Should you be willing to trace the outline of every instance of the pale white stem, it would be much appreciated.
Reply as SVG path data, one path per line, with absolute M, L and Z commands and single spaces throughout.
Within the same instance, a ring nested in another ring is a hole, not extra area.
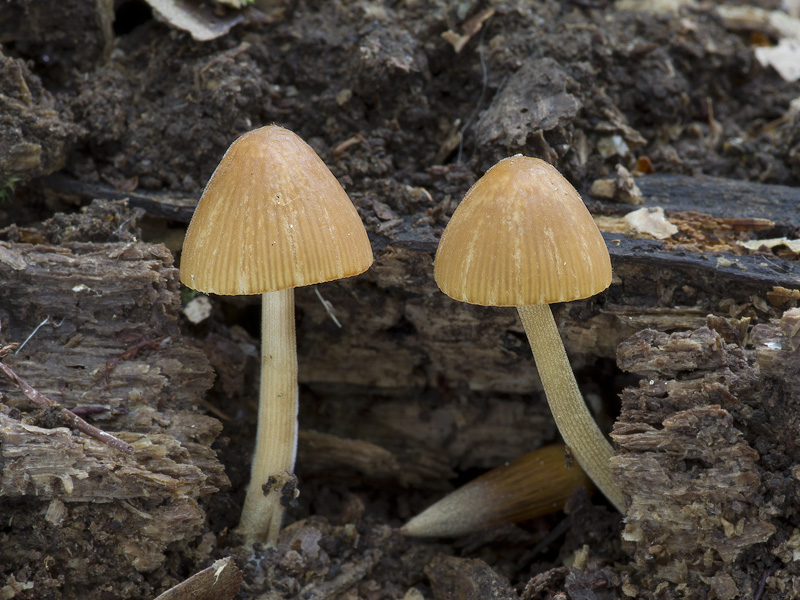
M 551 411 L 561 436 L 583 469 L 601 491 L 621 513 L 626 514 L 623 495 L 612 479 L 609 464 L 613 449 L 598 427 L 587 407 L 576 382 L 549 305 L 544 304 L 517 307 L 522 322 L 527 335 Z
M 276 545 L 282 522 L 284 508 L 281 502 L 280 483 L 265 490 L 264 486 L 272 475 L 279 482 L 285 481 L 285 475 L 294 471 L 298 432 L 297 419 L 298 407 L 297 358 L 294 311 L 294 290 L 290 289 L 264 293 L 262 299 L 261 377 L 257 437 L 249 484 L 238 530 L 245 537 L 245 546 L 251 546 L 255 542 L 261 542 L 271 547 Z

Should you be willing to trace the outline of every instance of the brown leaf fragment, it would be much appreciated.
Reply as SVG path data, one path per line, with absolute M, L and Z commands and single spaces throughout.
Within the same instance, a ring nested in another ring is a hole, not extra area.
M 237 595 L 241 587 L 242 573 L 236 565 L 232 556 L 216 561 L 209 567 L 197 573 L 158 596 L 155 600 L 230 600 Z
M 794 289 L 790 289 L 780 286 L 773 286 L 772 290 L 766 293 L 766 296 L 769 303 L 774 306 L 781 306 L 785 307 L 790 303 L 800 300 L 800 290 Z

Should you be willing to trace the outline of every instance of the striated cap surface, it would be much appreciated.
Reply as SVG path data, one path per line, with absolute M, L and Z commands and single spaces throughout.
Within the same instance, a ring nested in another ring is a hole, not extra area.
M 363 224 L 352 202 L 326 165 L 302 139 L 291 131 L 273 125 L 254 130 L 241 136 L 228 149 L 204 190 L 186 234 L 181 259 L 180 278 L 185 285 L 199 291 L 227 295 L 257 294 L 349 277 L 365 271 L 373 262 L 372 250 Z
M 435 259 L 435 279 L 443 293 L 455 299 L 474 304 L 490 306 L 515 306 L 561 302 L 589 297 L 607 288 L 610 284 L 612 275 L 609 255 L 601 234 L 576 190 L 555 168 L 540 159 L 516 156 L 499 162 L 474 184 L 455 211 L 440 240 Z

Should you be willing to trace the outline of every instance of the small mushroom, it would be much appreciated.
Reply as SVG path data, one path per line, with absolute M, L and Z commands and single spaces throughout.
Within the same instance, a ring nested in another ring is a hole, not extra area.
M 602 236 L 578 193 L 556 169 L 544 161 L 519 155 L 502 160 L 475 183 L 457 208 L 441 237 L 435 259 L 435 279 L 442 292 L 454 299 L 483 306 L 516 306 L 528 338 L 553 417 L 562 436 L 583 469 L 618 510 L 624 513 L 624 497 L 611 478 L 609 462 L 613 449 L 596 424 L 586 406 L 576 382 L 551 311 L 548 304 L 587 298 L 607 288 L 612 278 L 610 258 Z
M 325 164 L 299 136 L 279 126 L 267 126 L 242 135 L 228 149 L 204 190 L 186 234 L 181 258 L 181 281 L 191 289 L 225 295 L 262 294 L 261 380 L 257 438 L 250 481 L 238 529 L 249 546 L 258 541 L 275 546 L 283 515 L 280 491 L 271 490 L 293 470 L 296 457 L 298 397 L 294 302 L 294 288 L 357 275 L 368 269 L 374 260 L 366 231 L 350 199 Z
M 459 537 L 505 523 L 519 523 L 560 510 L 579 486 L 593 489 L 588 478 L 579 466 L 566 467 L 563 444 L 552 444 L 521 456 L 487 472 L 447 495 L 407 522 L 400 530 L 402 534 L 412 537 Z

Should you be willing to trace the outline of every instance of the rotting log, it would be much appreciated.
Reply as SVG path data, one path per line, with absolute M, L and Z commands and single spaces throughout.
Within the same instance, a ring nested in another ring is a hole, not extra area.
M 298 290 L 301 380 L 322 399 L 305 419 L 306 426 L 387 446 L 404 448 L 410 441 L 419 448 L 437 450 L 459 468 L 494 466 L 555 436 L 551 420 L 538 392 L 539 386 L 524 335 L 513 311 L 470 306 L 451 301 L 438 292 L 431 277 L 435 241 L 425 227 L 418 232 L 406 222 L 395 230 L 396 240 L 381 239 L 375 266 L 360 278 L 319 288 L 345 326 L 337 330 L 311 290 Z M 709 314 L 764 324 L 797 303 L 800 269 L 798 262 L 769 253 L 745 254 L 733 245 L 728 252 L 704 252 L 702 242 L 684 246 L 605 233 L 616 277 L 609 290 L 592 299 L 560 306 L 556 314 L 574 367 L 585 367 L 581 381 L 592 392 L 590 369 L 597 359 L 615 359 L 618 344 L 644 328 L 668 332 L 691 330 L 704 326 Z M 771 218 L 776 231 L 759 231 L 759 236 L 790 235 L 797 227 L 798 190 L 774 186 L 742 185 L 746 192 L 732 193 L 733 182 L 724 182 L 725 202 L 717 196 L 717 219 Z M 700 179 L 698 197 L 713 197 L 717 180 Z M 676 198 L 672 205 L 682 213 L 692 205 Z M 419 397 L 420 391 L 431 394 L 431 403 L 407 401 Z M 331 383 L 341 384 L 341 395 L 331 394 Z M 758 194 L 760 205 L 749 202 L 749 194 Z M 371 389 L 373 397 L 358 394 L 357 389 Z M 614 401 L 612 390 L 602 399 Z M 374 393 L 384 395 L 377 403 Z
M 438 229 L 412 215 L 371 234 L 377 258 L 375 267 L 359 278 L 318 287 L 345 328 L 337 329 L 312 289 L 298 289 L 300 377 L 305 384 L 349 384 L 403 393 L 444 382 L 451 387 L 521 393 L 539 389 L 523 333 L 513 310 L 482 308 L 455 303 L 439 294 L 431 276 Z M 676 330 L 698 327 L 708 313 L 759 318 L 777 317 L 793 300 L 767 296 L 776 288 L 796 289 L 800 284 L 799 263 L 770 255 L 703 251 L 703 246 L 683 247 L 616 234 L 605 234 L 616 278 L 607 292 L 588 300 L 564 305 L 557 312 L 566 346 L 577 367 L 592 357 L 614 358 L 616 345 L 639 329 Z M 800 227 L 800 189 L 704 177 L 696 178 L 672 175 L 653 175 L 636 180 L 646 196 L 644 207 L 658 205 L 670 212 L 705 211 L 715 217 L 728 219 L 765 218 L 773 221 L 773 229 L 761 237 L 795 234 Z M 57 176 L 45 180 L 51 192 L 81 197 L 130 198 L 131 203 L 152 215 L 187 222 L 191 215 L 194 199 L 144 191 L 120 192 L 108 186 L 80 183 Z M 596 213 L 618 213 L 630 208 L 590 199 L 589 206 Z M 361 210 L 375 211 L 365 203 Z
M 765 569 L 782 569 L 792 577 L 792 557 L 798 546 L 791 503 L 797 496 L 797 382 L 797 318 L 791 309 L 800 277 L 797 262 L 777 255 L 698 251 L 698 247 L 606 234 L 616 276 L 610 289 L 596 298 L 563 306 L 557 313 L 575 365 L 617 356 L 622 369 L 647 375 L 639 391 L 626 389 L 614 436 L 621 449 L 615 460 L 615 473 L 632 506 L 624 537 L 632 546 L 632 574 L 625 582 L 628 591 L 687 583 L 716 590 L 717 595 L 752 594 Z M 377 263 L 365 276 L 318 287 L 345 327 L 337 329 L 312 289 L 298 291 L 300 369 L 309 401 L 302 406 L 301 423 L 333 435 L 365 441 L 366 477 L 399 479 L 393 462 L 405 449 L 437 450 L 444 460 L 430 470 L 444 475 L 449 467 L 487 467 L 552 438 L 554 431 L 543 403 L 530 402 L 538 387 L 530 355 L 513 312 L 456 304 L 437 292 L 431 276 L 435 237 L 431 226 L 404 220 L 374 237 Z M 151 342 L 173 331 L 178 297 L 156 303 L 159 279 L 126 271 L 126 260 L 152 270 L 172 269 L 165 249 L 142 244 L 66 244 L 52 247 L 3 242 L 0 246 L 0 275 L 10 278 L 37 275 L 27 286 L 35 290 L 47 277 L 59 280 L 46 304 L 35 293 L 0 305 L 17 341 L 48 315 L 58 319 L 61 328 L 77 320 L 82 327 L 68 331 L 45 325 L 25 348 L 17 365 L 29 380 L 46 379 L 48 394 L 59 398 L 61 380 L 76 363 L 93 379 L 92 392 L 111 410 L 131 377 L 152 406 L 159 406 L 164 394 L 179 406 L 204 392 L 203 367 L 184 393 L 165 384 L 165 348 L 155 343 L 127 356 L 128 345 L 110 333 L 96 341 L 98 323 L 136 318 L 156 325 L 145 339 Z M 108 410 L 113 430 L 141 430 L 154 423 L 156 415 L 144 406 L 131 412 Z M 93 276 L 98 263 L 112 262 L 134 289 Z M 54 377 L 33 359 L 33 352 L 44 352 L 50 339 Z M 94 333 L 84 349 L 94 358 L 91 367 L 75 361 L 73 350 L 84 345 L 86 331 Z M 775 226 L 793 232 L 790 206 L 786 216 L 774 218 Z M 314 453 L 314 443 L 331 444 L 331 438 L 306 437 L 307 449 Z M 185 348 L 188 368 L 205 360 Z M 672 514 L 688 498 L 695 512 Z M 179 351 L 182 338 L 170 336 L 169 352 Z M 109 285 L 105 301 L 88 291 Z M 725 218 L 753 218 L 753 213 L 731 211 Z M 418 469 L 414 484 L 425 485 L 425 469 Z M 146 294 L 142 303 L 130 302 L 130 295 Z M 643 568 L 656 555 L 658 569 Z M 643 406 L 657 408 L 652 414 L 641 411 Z M 702 513 L 712 504 L 716 514 Z
M 716 217 L 733 218 L 762 218 L 771 220 L 779 227 L 785 227 L 796 232 L 800 226 L 800 189 L 795 187 L 740 181 L 708 176 L 695 176 L 657 174 L 635 179 L 646 200 L 646 205 L 658 205 L 671 212 L 692 211 L 710 214 Z
M 611 462 L 614 478 L 630 499 L 623 535 L 631 556 L 626 595 L 637 596 L 640 591 L 659 589 L 666 593 L 678 593 L 683 586 L 721 598 L 753 597 L 769 578 L 769 597 L 796 597 L 800 591 L 800 570 L 795 559 L 799 544 L 797 503 L 800 497 L 800 451 L 796 442 L 800 428 L 800 309 L 789 309 L 781 318 L 747 329 L 746 324 L 710 316 L 706 327 L 671 334 L 643 329 L 619 346 L 619 368 L 645 376 L 636 387 L 626 388 L 622 395 L 622 412 L 612 432 L 619 449 Z
M 654 174 L 634 179 L 644 195 L 644 206 L 660 206 L 668 212 L 693 211 L 707 213 L 717 217 L 738 218 L 764 218 L 772 220 L 778 226 L 800 227 L 800 188 L 734 180 L 709 176 L 693 176 L 666 174 Z M 171 219 L 188 224 L 199 198 L 167 192 L 141 190 L 122 191 L 106 184 L 81 182 L 60 174 L 55 174 L 42 179 L 43 190 L 49 194 L 64 197 L 69 197 L 84 202 L 94 199 L 115 200 L 129 199 L 131 207 L 144 209 L 149 215 Z M 630 211 L 630 206 L 596 200 L 586 194 L 586 199 L 593 213 L 605 213 Z
M 168 546 L 185 544 L 204 533 L 206 517 L 197 500 L 219 490 L 216 486 L 226 484 L 225 476 L 208 447 L 208 439 L 189 447 L 168 434 L 118 434 L 135 447 L 134 456 L 125 455 L 92 439 L 75 435 L 65 428 L 48 429 L 29 424 L 5 406 L 0 405 L 0 438 L 2 466 L 0 473 L 0 504 L 9 524 L 1 536 L 6 564 L 35 559 L 41 551 L 63 565 L 75 584 L 92 582 L 96 568 L 111 568 L 115 562 L 117 572 L 151 572 L 162 567 Z M 195 427 L 206 429 L 205 436 L 215 437 L 219 430 L 214 426 L 208 432 L 208 418 L 196 414 Z M 97 552 L 115 557 L 107 564 L 97 566 Z
M 203 562 L 211 548 L 196 543 L 208 530 L 203 500 L 229 483 L 211 445 L 221 431 L 221 424 L 196 408 L 211 383 L 213 375 L 204 354 L 181 335 L 178 325 L 179 289 L 171 255 L 165 247 L 137 242 L 45 244 L 0 242 L 0 346 L 27 341 L 16 354 L 5 355 L 4 362 L 38 391 L 133 446 L 132 456 L 52 422 L 53 412 L 36 409 L 8 380 L 0 380 L 0 508 L 6 525 L 0 535 L 4 565 L 13 570 L 25 565 L 42 565 L 37 585 L 61 589 L 68 580 L 71 592 L 85 598 L 101 598 L 104 588 L 97 581 L 120 582 L 127 592 L 145 598 L 154 590 L 140 573 L 151 573 L 153 583 L 169 572 L 167 554 L 176 550 Z M 62 579 L 49 579 L 47 569 L 55 566 Z M 40 587 L 36 595 L 50 595 Z
M 162 428 L 152 417 L 153 407 L 163 405 L 174 411 L 191 410 L 213 380 L 204 355 L 180 336 L 177 319 L 179 307 L 177 271 L 172 265 L 172 255 L 162 246 L 132 242 L 104 244 L 75 242 L 61 245 L 0 243 L 0 276 L 4 283 L 0 291 L 0 316 L 3 340 L 23 342 L 39 324 L 48 321 L 7 361 L 18 374 L 54 401 L 62 401 L 69 409 L 77 405 L 94 407 L 94 421 L 118 430 L 145 431 Z M 7 384 L 0 388 L 8 396 L 4 401 L 13 407 L 28 401 L 9 396 Z
M 347 438 L 362 439 L 396 452 L 411 448 L 442 453 L 453 467 L 492 467 L 555 436 L 522 328 L 513 309 L 477 307 L 451 301 L 438 291 L 432 276 L 436 239 L 445 222 L 416 215 L 394 218 L 388 214 L 370 233 L 377 263 L 363 276 L 296 291 L 300 380 L 310 392 L 301 404 L 301 426 Z M 555 307 L 556 318 L 574 367 L 588 374 L 598 359 L 614 360 L 617 344 L 645 327 L 668 332 L 700 328 L 709 314 L 751 318 L 753 323 L 775 318 L 798 301 L 792 294 L 800 285 L 800 264 L 775 254 L 748 254 L 733 245 L 703 243 L 715 237 L 715 219 L 770 218 L 774 228 L 758 232 L 758 236 L 792 235 L 799 225 L 800 190 L 788 187 L 669 175 L 653 175 L 636 179 L 645 196 L 644 207 L 659 205 L 670 215 L 700 209 L 714 213 L 707 224 L 683 245 L 610 233 L 605 234 L 615 275 L 610 289 L 594 298 Z M 132 193 L 51 177 L 45 183 L 51 194 L 69 194 L 82 198 L 101 195 L 108 198 L 130 197 L 133 204 L 156 216 L 187 222 L 195 199 L 142 191 Z M 626 212 L 630 207 L 588 199 L 593 212 L 611 215 Z M 368 222 L 379 218 L 374 203 L 358 197 L 356 202 Z M 315 291 L 328 301 L 343 327 L 336 327 Z M 407 398 L 436 397 L 430 406 Z M 212 295 L 211 302 L 218 305 L 229 301 Z

